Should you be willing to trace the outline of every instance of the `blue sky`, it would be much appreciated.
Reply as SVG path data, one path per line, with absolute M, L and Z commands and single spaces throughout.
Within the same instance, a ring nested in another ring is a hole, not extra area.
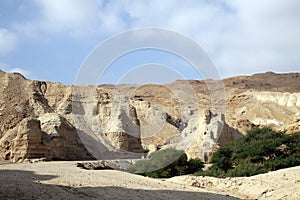
M 61 82 L 68 84 L 73 84 L 81 65 L 93 49 L 99 44 L 112 36 L 132 29 L 148 27 L 157 27 L 172 30 L 185 35 L 195 41 L 206 51 L 222 77 L 238 75 L 247 75 L 255 73 L 268 71 L 281 72 L 300 72 L 300 0 L 254 0 L 250 1 L 236 0 L 195 0 L 181 1 L 177 0 L 151 1 L 127 0 L 119 1 L 85 0 L 0 0 L 0 69 L 10 72 L 15 71 L 23 73 L 27 78 Z M 125 55 L 112 64 L 100 83 L 114 83 L 129 82 L 133 83 L 154 82 L 169 82 L 176 79 L 199 79 L 203 78 L 190 65 L 180 58 L 170 53 L 157 50 L 141 50 Z

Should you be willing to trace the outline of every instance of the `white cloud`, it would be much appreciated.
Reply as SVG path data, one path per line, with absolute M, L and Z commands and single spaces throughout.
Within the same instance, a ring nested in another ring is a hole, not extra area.
M 20 68 L 16 67 L 17 68 L 12 68 L 7 71 L 7 72 L 11 73 L 16 72 L 21 74 L 29 78 L 32 74 L 30 71 Z
M 21 74 L 28 78 L 31 78 L 32 77 L 32 73 L 29 71 L 28 70 L 17 67 L 13 67 L 6 64 L 0 63 L 0 70 L 7 71 L 5 72 L 11 73 L 16 72 Z
M 88 28 L 87 26 L 92 23 L 93 20 L 97 20 L 97 14 L 99 6 L 101 6 L 100 2 L 96 1 L 74 0 L 50 0 L 52 1 L 44 0 L 36 0 L 35 2 L 40 6 L 42 10 L 42 14 L 41 18 L 40 25 L 44 29 L 51 32 L 55 32 L 63 30 L 75 30 L 79 28 Z
M 90 1 L 82 0 L 34 0 L 35 5 L 40 9 L 39 17 L 30 21 L 15 24 L 14 26 L 18 31 L 26 34 L 27 36 L 35 38 L 43 38 L 43 35 L 68 34 L 75 37 L 88 37 L 96 35 L 104 36 L 121 31 L 125 29 L 126 23 L 122 17 L 122 4 L 108 3 L 104 4 L 102 0 L 88 0 Z
M 287 70 L 292 71 L 299 71 L 300 67 L 300 11 L 300 0 L 254 0 L 250 1 L 232 0 L 209 1 L 205 0 L 192 0 L 184 2 L 179 0 L 154 0 L 150 1 L 130 0 L 119 1 L 85 0 L 33 0 L 39 9 L 39 15 L 35 19 L 14 25 L 15 29 L 21 34 L 36 38 L 42 38 L 51 35 L 67 34 L 78 38 L 82 37 L 87 38 L 94 36 L 106 37 L 119 32 L 134 28 L 153 27 L 165 28 L 180 32 L 189 36 L 203 46 L 219 69 L 223 74 L 228 75 L 251 73 L 268 70 L 281 71 Z M 17 36 L 11 33 L 6 35 L 7 39 L 3 40 L 0 32 L 0 52 L 9 52 L 9 47 L 14 47 Z
M 16 34 L 12 32 L 11 32 L 4 28 L 0 28 L 0 56 L 6 55 L 12 51 L 17 47 L 18 42 L 18 38 Z
M 229 1 L 188 1 L 184 3 L 181 1 L 152 1 L 146 3 L 142 1 L 130 1 L 125 8 L 134 19 L 130 27 L 156 26 L 170 29 L 181 32 L 190 36 L 206 49 L 208 53 L 221 72 L 227 75 L 233 75 L 237 73 L 253 73 L 257 71 L 264 71 L 268 70 L 279 71 L 300 71 L 300 41 L 299 37 L 300 33 L 300 1 L 296 0 L 258 0 L 246 1 L 233 0 Z
M 215 57 L 216 62 L 223 72 L 228 75 L 232 75 L 238 71 L 242 73 L 252 73 L 258 71 L 264 71 L 268 70 L 279 71 L 300 71 L 300 57 L 298 56 L 300 51 L 300 42 L 299 38 L 300 32 L 300 13 L 298 12 L 300 8 L 300 2 L 296 0 L 290 0 L 286 1 L 280 0 L 266 0 L 262 1 L 256 0 L 248 1 L 244 2 L 232 0 L 230 4 L 236 11 L 235 16 L 234 30 L 229 31 L 229 34 L 222 36 L 223 43 L 220 55 Z

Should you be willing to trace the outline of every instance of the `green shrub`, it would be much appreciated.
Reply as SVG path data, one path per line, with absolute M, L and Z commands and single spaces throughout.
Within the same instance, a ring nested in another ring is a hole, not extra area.
M 230 170 L 226 173 L 226 176 L 233 177 L 250 176 L 252 176 L 258 174 L 265 173 L 267 172 L 262 165 L 253 163 L 252 162 L 248 160 L 244 160 L 237 164 L 236 167 Z
M 133 173 L 154 178 L 167 178 L 175 176 L 187 174 L 191 174 L 197 171 L 201 171 L 204 165 L 202 161 L 198 159 L 192 159 L 188 161 L 187 155 L 182 151 L 178 150 L 172 149 L 159 150 L 150 154 L 149 159 L 143 160 L 138 161 L 132 166 L 127 169 L 127 171 Z
M 268 128 L 254 128 L 253 130 L 249 131 L 247 135 L 237 140 L 230 144 L 224 146 L 217 150 L 213 155 L 211 161 L 213 165 L 211 168 L 204 172 L 198 172 L 197 175 L 221 177 L 234 176 L 251 176 L 257 174 L 264 173 L 273 170 L 296 166 L 300 165 L 300 133 L 297 133 L 289 135 L 279 132 L 274 131 Z
M 224 171 L 219 168 L 215 166 L 211 166 L 213 167 L 209 168 L 209 170 L 205 171 L 199 171 L 195 173 L 194 174 L 194 175 L 199 176 L 211 176 L 221 178 L 225 178 L 226 176 L 226 175 L 225 171 Z
M 225 147 L 221 148 L 213 154 L 211 161 L 217 168 L 221 169 L 226 172 L 231 169 L 233 168 L 233 164 L 232 157 L 233 152 L 230 146 L 223 146 Z

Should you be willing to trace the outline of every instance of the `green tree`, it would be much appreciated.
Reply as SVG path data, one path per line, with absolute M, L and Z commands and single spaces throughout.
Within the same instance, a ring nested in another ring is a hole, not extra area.
M 297 133 L 289 135 L 281 132 L 276 132 L 269 128 L 254 128 L 245 136 L 233 142 L 218 149 L 213 155 L 211 161 L 213 165 L 208 171 L 202 172 L 198 172 L 197 175 L 202 175 L 222 177 L 231 176 L 250 176 L 274 170 L 300 165 L 300 133 Z
M 168 178 L 173 176 L 177 176 L 187 174 L 191 174 L 197 171 L 201 171 L 204 166 L 202 161 L 198 159 L 194 159 L 188 160 L 187 156 L 184 151 L 176 150 L 171 148 L 157 151 L 152 153 L 149 157 L 149 159 L 141 160 L 137 162 L 132 166 L 127 169 L 129 172 L 155 178 Z

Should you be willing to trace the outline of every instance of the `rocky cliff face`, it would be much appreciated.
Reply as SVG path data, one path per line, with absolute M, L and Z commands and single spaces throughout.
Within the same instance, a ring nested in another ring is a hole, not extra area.
M 15 162 L 23 161 L 27 159 L 61 160 L 93 159 L 93 157 L 85 148 L 76 134 L 76 129 L 61 118 L 55 114 L 46 114 L 39 119 L 29 117 L 24 119 L 14 128 L 8 131 L 0 140 L 1 147 L 0 152 L 5 159 Z
M 63 160 L 73 160 L 90 159 L 94 158 L 87 150 L 78 136 L 76 128 L 63 116 L 56 113 L 53 107 L 49 106 L 48 99 L 44 96 L 47 89 L 47 83 L 36 81 L 29 81 L 19 74 L 8 74 L 0 72 L 0 90 L 2 95 L 0 99 L 0 127 L 2 134 L 0 141 L 1 148 L 0 151 L 0 156 L 5 159 L 16 162 L 28 159 Z
M 58 83 L 35 81 L 28 80 L 18 73 L 10 74 L 0 71 L 0 145 L 0 157 L 17 162 L 26 159 L 43 158 L 47 160 L 69 160 L 121 158 L 125 157 L 139 158 L 143 156 L 145 151 L 154 151 L 161 148 L 173 147 L 185 150 L 189 157 L 193 158 L 198 157 L 205 161 L 209 160 L 213 151 L 220 146 L 230 142 L 254 126 L 271 126 L 280 130 L 286 130 L 291 133 L 299 130 L 300 111 L 299 107 L 300 81 L 299 74 L 289 74 L 281 75 L 270 73 L 255 75 L 251 77 L 237 77 L 224 80 L 226 99 L 214 101 L 204 81 L 177 81 L 173 83 L 164 85 L 129 85 L 77 86 L 68 86 Z M 226 111 L 217 110 L 216 106 L 227 104 Z M 277 84 L 276 79 L 280 79 L 284 84 Z
M 248 90 L 248 91 L 232 96 L 228 103 L 227 117 L 228 123 L 234 126 L 236 123 L 236 121 L 246 120 L 257 126 L 268 126 L 278 130 L 285 130 L 290 133 L 300 131 L 300 127 L 295 127 L 295 123 L 293 128 L 289 126 L 292 122 L 297 122 L 300 118 L 300 93 L 298 92 L 293 93 L 285 92 L 276 92 L 270 91 L 266 92 L 254 91 Z
M 189 122 L 186 128 L 182 131 L 181 135 L 169 144 L 164 146 L 164 148 L 173 147 L 178 149 L 185 150 L 189 158 L 199 158 L 205 162 L 209 161 L 211 157 L 213 152 L 222 145 L 227 144 L 231 142 L 235 139 L 242 136 L 238 131 L 231 127 L 225 122 L 225 118 L 224 114 L 210 111 L 211 110 L 205 110 L 203 112 L 193 116 Z

